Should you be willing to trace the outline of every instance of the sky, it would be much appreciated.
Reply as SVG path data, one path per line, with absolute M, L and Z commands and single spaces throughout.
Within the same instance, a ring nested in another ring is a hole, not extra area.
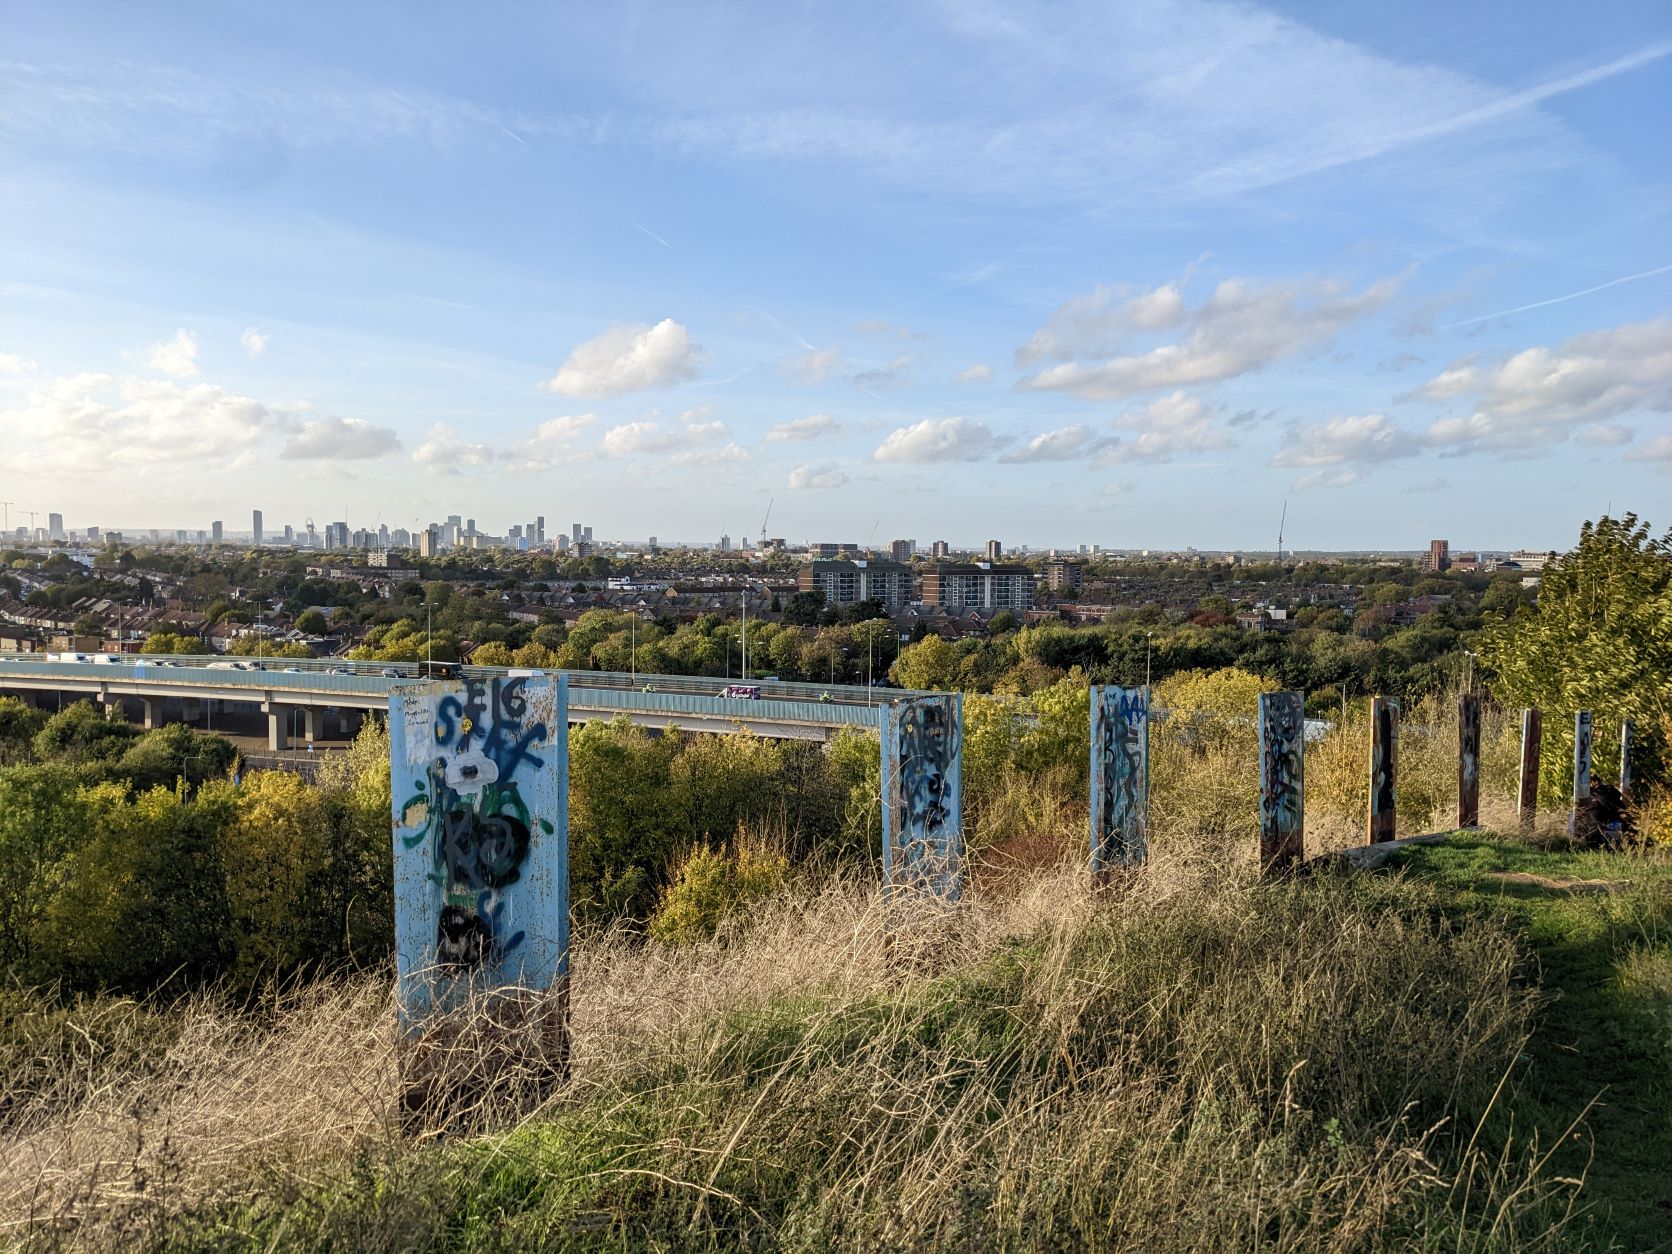
M 1373 5 L 1174 2 L 622 4 L 91 4 L 7 5 L 0 51 L 0 499 L 11 527 L 60 511 L 68 526 L 248 529 L 251 508 L 282 524 L 412 527 L 457 512 L 493 533 L 543 514 L 550 533 L 582 520 L 601 538 L 809 540 L 1271 550 L 1284 508 L 1289 549 L 1569 548 L 1582 521 L 1610 510 L 1672 524 L 1672 7 L 1659 0 Z

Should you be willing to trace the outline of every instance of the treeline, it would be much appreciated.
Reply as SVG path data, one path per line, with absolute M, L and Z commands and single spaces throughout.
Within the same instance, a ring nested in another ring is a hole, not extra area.
M 179 725 L 144 733 L 81 702 L 51 716 L 0 697 L 0 974 L 24 984 L 134 992 L 212 982 L 249 990 L 273 980 L 386 962 L 393 944 L 388 738 L 382 724 L 371 720 L 348 753 L 325 755 L 316 783 L 287 772 L 241 772 L 229 741 Z M 624 723 L 580 726 L 571 735 L 571 893 L 577 920 L 650 919 L 675 873 L 697 849 L 732 858 L 740 848 L 769 849 L 785 861 L 871 857 L 881 836 L 875 736 L 854 732 L 826 744 L 740 737 L 654 735 Z

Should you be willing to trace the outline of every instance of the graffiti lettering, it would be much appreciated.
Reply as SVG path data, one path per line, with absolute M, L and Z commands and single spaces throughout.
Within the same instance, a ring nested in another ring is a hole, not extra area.
M 1262 693 L 1259 698 L 1259 727 L 1261 750 L 1260 844 L 1262 868 L 1276 869 L 1298 860 L 1303 852 L 1304 808 L 1304 717 L 1302 692 Z
M 908 699 L 884 709 L 882 734 L 884 763 L 884 869 L 890 886 L 907 885 L 955 900 L 961 892 L 962 833 L 961 822 L 961 698 L 949 696 Z
M 1147 858 L 1149 701 L 1147 690 L 1094 686 L 1091 695 L 1092 763 L 1092 869 L 1099 872 L 1114 866 L 1141 863 Z

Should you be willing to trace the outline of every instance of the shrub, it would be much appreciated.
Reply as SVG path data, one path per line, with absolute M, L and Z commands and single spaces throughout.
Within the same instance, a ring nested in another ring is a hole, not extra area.
M 649 924 L 649 932 L 655 939 L 672 945 L 688 944 L 711 938 L 722 924 L 754 904 L 782 891 L 788 879 L 789 863 L 783 853 L 763 847 L 740 830 L 729 851 L 719 851 L 703 846 L 694 847 L 676 869 L 674 876 Z

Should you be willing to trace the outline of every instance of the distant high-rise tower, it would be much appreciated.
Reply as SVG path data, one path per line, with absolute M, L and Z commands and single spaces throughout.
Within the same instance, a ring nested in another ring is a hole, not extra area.
M 536 542 L 543 545 L 545 541 L 545 520 L 544 516 L 537 516 L 535 522 L 535 538 Z
M 950 547 L 947 541 L 941 540 L 937 540 L 932 543 L 931 550 L 931 555 L 933 559 L 938 560 L 947 558 L 950 554 Z
M 581 540 L 590 545 L 593 541 L 593 528 L 589 525 L 583 528 Z
M 262 510 L 257 509 L 252 512 L 252 532 L 253 546 L 258 548 L 263 547 L 264 535 Z
M 997 562 L 1001 560 L 1002 554 L 1002 543 L 998 540 L 994 539 L 987 541 L 985 548 L 986 561 Z
M 579 546 L 583 539 L 583 529 L 581 523 L 576 522 L 572 524 L 571 533 L 571 544 Z
M 211 523 L 211 543 L 216 546 L 220 546 L 223 542 L 223 522 L 218 520 Z
M 896 562 L 909 563 L 916 549 L 916 542 L 908 539 L 898 539 L 891 542 L 891 559 Z
M 1431 540 L 1427 563 L 1428 569 L 1437 573 L 1446 571 L 1450 567 L 1449 546 L 1449 540 Z
M 719 551 L 724 552 L 729 552 L 731 548 L 731 540 L 729 534 L 722 534 L 719 541 Z
M 60 541 L 65 539 L 65 534 L 63 522 L 63 516 L 59 513 L 49 513 L 48 518 L 48 539 L 52 541 Z

